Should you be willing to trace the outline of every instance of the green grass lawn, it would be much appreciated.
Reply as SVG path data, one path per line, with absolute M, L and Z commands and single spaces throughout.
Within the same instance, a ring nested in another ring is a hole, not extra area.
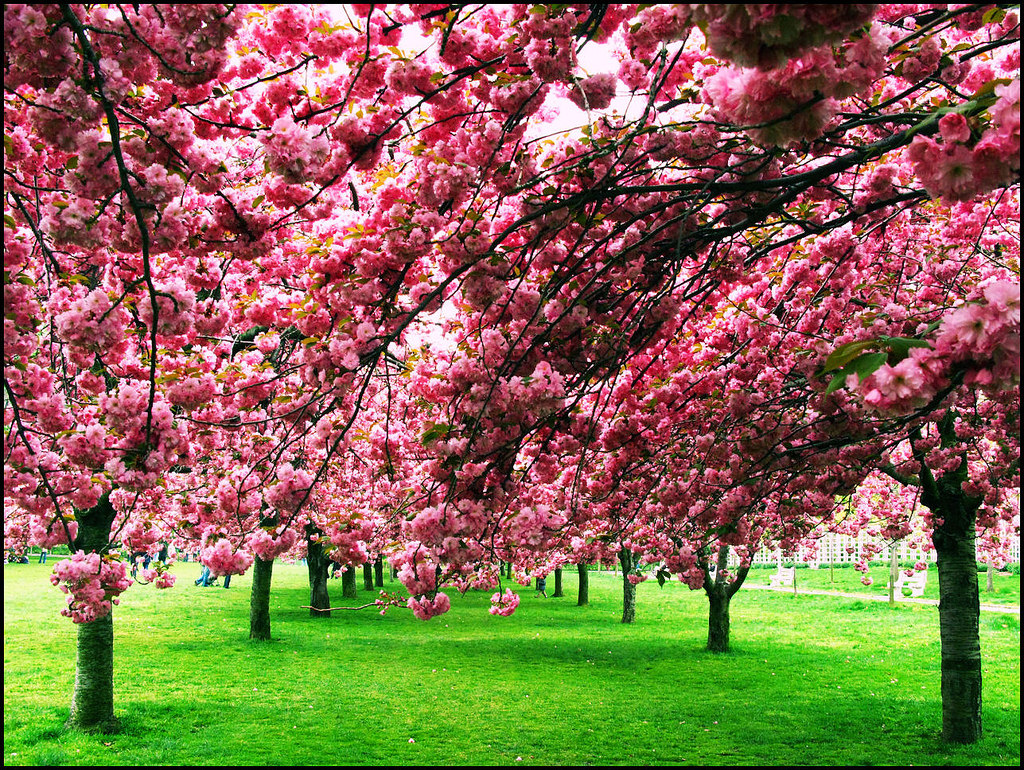
M 566 598 L 545 600 L 523 587 L 521 608 L 509 619 L 487 614 L 489 591 L 453 596 L 451 613 L 425 623 L 406 610 L 337 612 L 329 619 L 309 619 L 305 568 L 277 563 L 274 574 L 272 643 L 248 642 L 248 577 L 235 578 L 230 589 L 194 587 L 197 564 L 178 564 L 179 585 L 167 592 L 135 585 L 115 610 L 116 709 L 124 730 L 111 736 L 65 732 L 73 673 L 75 627 L 58 614 L 64 597 L 47 582 L 47 566 L 5 565 L 4 765 L 45 764 L 135 765 L 448 764 L 529 764 L 1018 765 L 1020 750 L 1020 653 L 1018 616 L 982 613 L 985 739 L 971 747 L 951 747 L 940 740 L 938 616 L 934 607 L 886 604 L 832 597 L 743 590 L 733 602 L 731 654 L 706 654 L 706 599 L 677 583 L 640 585 L 636 624 L 622 626 L 619 577 L 592 573 L 590 607 L 575 607 L 575 573 L 566 573 Z M 331 581 L 334 604 L 343 605 L 340 583 Z
M 888 597 L 889 566 L 875 564 L 870 567 L 868 574 L 873 580 L 872 586 L 866 586 L 861 582 L 862 574 L 851 567 L 836 568 L 831 570 L 826 566 L 818 569 L 798 568 L 796 572 L 797 592 L 801 589 L 828 590 Z M 981 603 L 986 604 L 1013 606 L 1020 606 L 1020 576 L 1007 573 L 995 573 L 992 591 L 986 591 L 986 575 L 983 571 L 978 576 Z M 933 563 L 929 568 L 923 599 L 939 600 L 937 569 Z M 769 568 L 756 568 L 749 571 L 747 580 L 753 585 L 768 585 L 770 576 L 776 573 L 777 568 L 773 566 Z

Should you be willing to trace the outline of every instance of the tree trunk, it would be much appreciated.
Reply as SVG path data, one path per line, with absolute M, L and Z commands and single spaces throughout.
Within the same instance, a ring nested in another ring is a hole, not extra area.
M 589 569 L 586 563 L 582 562 L 577 565 L 578 571 L 578 599 L 577 606 L 586 606 L 589 602 Z
M 111 732 L 119 726 L 113 712 L 113 622 L 111 613 L 88 623 L 79 624 L 77 631 L 77 648 L 75 677 L 70 716 L 67 723 L 68 727 L 90 731 Z
M 936 530 L 932 540 L 936 547 L 939 584 L 939 609 L 941 652 L 941 689 L 943 709 L 943 738 L 954 743 L 972 743 L 980 739 L 982 732 L 982 679 L 979 628 L 980 602 L 972 515 L 970 531 L 957 537 L 951 536 L 948 517 L 941 530 Z
M 890 546 L 889 581 L 889 606 L 894 608 L 896 601 L 896 583 L 899 574 L 899 570 L 896 545 Z
M 383 567 L 383 556 L 378 555 L 374 563 L 374 584 L 375 588 L 383 588 L 384 584 L 384 580 L 383 576 L 384 572 Z
M 987 565 L 986 574 L 986 593 L 991 593 L 994 589 L 994 577 L 995 569 L 993 563 L 989 562 Z
M 557 567 L 554 571 L 555 584 L 552 598 L 559 598 L 564 596 L 562 581 L 562 569 Z
M 728 652 L 729 648 L 730 615 L 729 613 L 731 597 L 726 590 L 724 584 L 714 587 L 707 595 L 709 602 L 709 614 L 707 650 L 711 652 L 720 653 Z
M 331 614 L 329 609 L 331 605 L 328 589 L 330 559 L 325 554 L 321 541 L 312 541 L 307 539 L 307 565 L 310 589 L 310 616 L 318 618 L 329 618 Z
M 619 553 L 619 561 L 622 566 L 623 592 L 623 606 L 622 623 L 633 623 L 635 619 L 636 587 L 628 578 L 632 574 L 633 562 L 633 555 L 631 551 L 623 547 Z
M 960 466 L 937 479 L 933 475 L 922 452 L 914 445 L 921 435 L 919 429 L 910 435 L 915 458 L 920 462 L 921 502 L 935 514 L 937 524 L 932 536 L 937 556 L 941 658 L 941 688 L 943 719 L 943 739 L 956 743 L 974 743 L 982 736 L 982 675 L 979 628 L 980 604 L 976 555 L 976 516 L 984 498 L 966 494 L 962 487 L 967 478 L 968 457 L 962 454 Z M 943 449 L 957 442 L 954 430 L 956 414 L 951 409 L 939 424 Z
M 342 569 L 342 594 L 344 598 L 357 598 L 356 575 L 354 567 L 347 565 Z
M 270 616 L 270 591 L 273 567 L 273 560 L 264 560 L 256 555 L 253 570 L 253 578 L 250 602 L 250 639 L 260 641 L 269 641 L 271 637 Z
M 71 706 L 67 727 L 89 731 L 111 732 L 117 729 L 118 723 L 113 710 L 113 622 L 112 613 L 88 623 L 78 624 L 76 650 L 76 667 Z M 79 527 L 72 551 L 82 550 L 87 553 L 105 553 L 109 544 L 111 526 L 115 514 L 107 492 L 92 509 L 75 512 Z
M 364 590 L 371 592 L 375 591 L 374 590 L 373 566 L 369 561 L 363 564 L 363 574 Z
M 726 578 L 728 565 L 729 545 L 722 545 L 719 550 L 714 579 L 712 579 L 710 569 L 705 565 L 704 589 L 709 601 L 709 613 L 707 651 L 724 654 L 729 651 L 730 633 L 730 606 L 731 600 L 741 587 L 749 571 L 749 564 L 741 565 L 733 576 L 731 582 Z

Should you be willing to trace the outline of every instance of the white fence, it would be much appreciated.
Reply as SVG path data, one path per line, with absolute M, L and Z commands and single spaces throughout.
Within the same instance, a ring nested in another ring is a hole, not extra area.
M 870 536 L 863 531 L 856 537 L 839 534 L 826 534 L 818 542 L 817 551 L 813 552 L 809 549 L 801 549 L 796 556 L 796 561 L 808 563 L 812 568 L 826 566 L 833 564 L 855 563 L 861 559 L 867 544 L 872 543 L 881 543 L 882 547 L 871 559 L 876 560 L 887 560 L 889 556 L 888 545 Z M 898 558 L 901 562 L 923 560 L 934 564 L 936 558 L 934 550 L 925 550 L 912 547 L 904 541 L 898 545 Z M 777 564 L 781 557 L 784 561 L 792 560 L 793 556 L 784 556 L 778 549 L 770 550 L 766 549 L 756 553 L 753 564 Z M 1020 540 L 1018 536 L 1010 546 L 1010 562 L 1020 563 Z M 979 562 L 982 553 L 979 551 Z

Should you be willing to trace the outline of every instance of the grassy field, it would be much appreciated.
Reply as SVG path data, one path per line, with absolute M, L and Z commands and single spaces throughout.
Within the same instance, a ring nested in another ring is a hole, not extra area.
M 487 614 L 489 591 L 453 596 L 451 613 L 428 622 L 416 621 L 407 610 L 336 612 L 331 619 L 310 620 L 304 567 L 275 564 L 272 604 L 274 641 L 260 644 L 247 641 L 249 577 L 235 578 L 230 589 L 194 587 L 197 564 L 178 564 L 179 585 L 168 592 L 141 585 L 128 590 L 115 613 L 115 689 L 122 732 L 104 737 L 64 731 L 73 673 L 74 626 L 58 614 L 63 596 L 47 582 L 47 566 L 4 565 L 4 765 L 87 764 L 91 765 L 526 764 L 1018 765 L 1020 750 L 1020 646 L 1018 616 L 982 613 L 985 739 L 972 747 L 951 747 L 938 738 L 940 724 L 938 628 L 936 608 L 817 596 L 743 590 L 733 602 L 733 653 L 706 654 L 706 599 L 676 583 L 639 586 L 637 623 L 622 626 L 618 577 L 592 573 L 590 607 L 575 607 L 575 574 L 566 574 L 566 598 L 543 600 L 524 587 L 519 611 L 508 619 Z M 335 605 L 343 604 L 339 583 L 331 582 Z

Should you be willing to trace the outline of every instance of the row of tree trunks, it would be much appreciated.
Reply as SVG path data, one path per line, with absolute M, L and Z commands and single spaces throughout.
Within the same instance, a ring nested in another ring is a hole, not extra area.
M 982 731 L 981 710 L 982 687 L 979 627 L 980 605 L 975 549 L 975 520 L 981 501 L 963 494 L 961 473 L 952 473 L 938 480 L 922 469 L 922 501 L 945 522 L 934 533 L 940 594 L 941 686 L 943 710 L 943 737 L 950 742 L 971 743 L 979 740 Z M 110 616 L 79 627 L 78 662 L 69 725 L 85 729 L 107 729 L 116 723 L 113 714 L 113 623 Z M 731 581 L 724 578 L 729 550 L 723 546 L 717 555 L 715 578 L 706 570 L 705 589 L 709 603 L 707 650 L 721 654 L 729 650 L 731 600 L 745 579 L 748 569 L 742 566 Z M 255 640 L 270 639 L 269 596 L 272 562 L 255 560 L 249 637 Z M 79 517 L 80 529 L 75 548 L 92 551 L 105 547 L 114 512 L 106 500 Z M 312 607 L 330 607 L 326 584 L 327 559 L 314 547 L 308 557 Z M 635 622 L 636 587 L 628 579 L 635 566 L 632 552 L 625 548 L 618 553 L 623 575 L 623 623 Z M 579 578 L 578 607 L 589 603 L 589 573 L 585 564 L 577 564 Z M 343 596 L 356 598 L 356 571 L 348 566 L 343 573 Z M 366 590 L 374 589 L 369 564 L 363 571 Z M 561 570 L 555 570 L 555 596 L 562 596 Z M 378 557 L 376 568 L 378 585 L 382 584 L 383 563 Z M 311 615 L 324 616 L 330 613 L 311 611 Z
M 941 687 L 943 710 L 943 737 L 950 742 L 971 743 L 980 739 L 982 729 L 981 710 L 982 688 L 979 631 L 980 605 L 975 546 L 975 519 L 982 500 L 964 495 L 959 472 L 937 480 L 922 469 L 922 502 L 941 517 L 943 524 L 934 531 L 940 597 Z M 75 681 L 68 727 L 90 731 L 113 731 L 119 726 L 113 711 L 113 617 L 109 615 L 78 626 Z M 728 546 L 719 548 L 714 579 L 706 565 L 704 588 L 709 600 L 708 651 L 722 653 L 729 650 L 730 602 L 747 576 L 748 567 L 741 567 L 731 581 L 726 578 Z M 250 609 L 250 638 L 259 642 L 271 639 L 269 602 L 273 561 L 255 558 Z M 80 530 L 73 546 L 88 553 L 104 553 L 115 513 L 106 495 L 93 509 L 76 512 Z M 310 542 L 307 553 L 312 608 L 330 608 L 327 586 L 328 561 L 319 542 Z M 624 547 L 618 555 L 623 574 L 623 623 L 634 623 L 636 586 L 627 579 L 635 567 L 634 554 Z M 383 562 L 379 556 L 372 569 L 368 563 L 364 569 L 364 583 L 368 591 L 383 583 Z M 589 573 L 586 563 L 577 564 L 579 579 L 578 606 L 589 604 Z M 343 572 L 343 593 L 347 598 L 356 597 L 356 569 L 347 566 Z M 555 570 L 555 596 L 562 596 L 561 570 Z M 324 617 L 330 614 L 311 609 L 311 616 Z

